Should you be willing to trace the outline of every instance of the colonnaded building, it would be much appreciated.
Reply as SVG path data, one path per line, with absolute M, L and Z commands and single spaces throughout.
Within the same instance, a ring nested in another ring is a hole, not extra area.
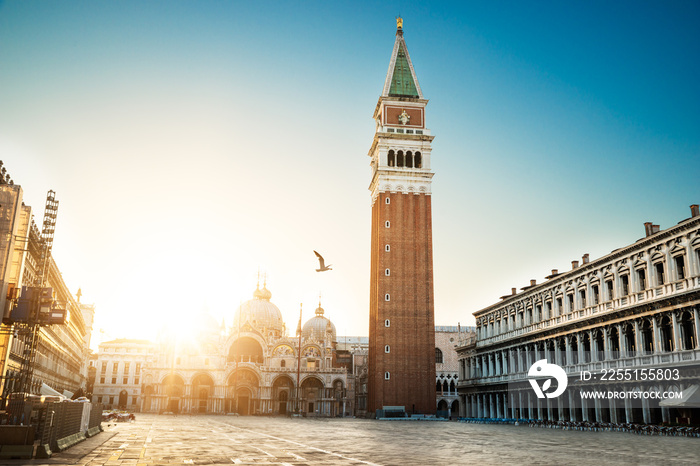
M 645 223 L 645 237 L 592 262 L 586 253 L 581 264 L 575 260 L 570 271 L 563 273 L 553 270 L 545 283 L 537 284 L 534 280 L 518 294 L 515 288 L 499 302 L 475 313 L 477 330 L 476 339 L 462 342 L 458 349 L 460 377 L 458 388 L 463 416 L 475 418 L 503 418 L 630 423 L 700 423 L 700 260 L 700 213 L 698 205 L 691 205 L 691 217 L 663 231 L 651 223 Z M 568 377 L 568 388 L 557 398 L 538 398 L 527 380 L 530 367 L 541 359 L 562 366 Z M 585 399 L 579 394 L 581 390 L 625 392 L 681 392 L 683 398 L 662 400 L 651 398 Z M 613 381 L 601 381 L 602 374 L 610 374 L 613 369 L 615 376 Z M 581 373 L 591 375 L 590 380 L 582 380 Z
M 314 317 L 298 328 L 296 336 L 289 336 L 280 311 L 270 300 L 271 292 L 258 286 L 252 299 L 243 303 L 233 315 L 233 325 L 230 329 L 211 320 L 201 319 L 204 323 L 192 329 L 193 339 L 186 342 L 163 339 L 158 345 L 154 357 L 142 370 L 141 412 L 227 413 L 273 415 L 298 411 L 307 416 L 344 416 L 351 412 L 350 400 L 347 394 L 348 377 L 346 369 L 336 362 L 337 339 L 335 327 L 319 304 Z

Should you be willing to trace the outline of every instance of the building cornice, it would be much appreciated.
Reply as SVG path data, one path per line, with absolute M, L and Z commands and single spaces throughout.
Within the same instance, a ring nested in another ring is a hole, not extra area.
M 565 282 L 573 280 L 618 259 L 648 248 L 673 237 L 687 230 L 691 233 L 693 228 L 700 227 L 700 217 L 692 217 L 680 222 L 676 225 L 660 232 L 641 239 L 630 245 L 615 250 L 605 256 L 582 265 L 572 270 L 557 275 L 544 283 L 528 287 L 525 292 L 506 297 L 502 301 L 472 313 L 476 318 L 488 313 L 513 304 L 517 302 L 539 294 L 546 290 L 553 288 Z M 700 237 L 700 230 L 696 234 Z

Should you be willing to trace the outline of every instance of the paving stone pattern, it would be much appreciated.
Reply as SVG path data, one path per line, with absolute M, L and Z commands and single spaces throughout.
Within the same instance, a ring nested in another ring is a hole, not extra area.
M 520 426 L 467 424 L 452 422 L 388 422 L 351 419 L 322 419 L 207 416 L 164 416 L 139 414 L 135 422 L 106 425 L 104 432 L 46 460 L 1 460 L 0 464 L 106 465 L 235 464 L 260 465 L 378 465 L 551 464 L 616 464 L 680 464 L 697 465 L 700 457 L 700 439 L 677 437 L 658 437 L 609 432 L 584 432 L 553 430 Z

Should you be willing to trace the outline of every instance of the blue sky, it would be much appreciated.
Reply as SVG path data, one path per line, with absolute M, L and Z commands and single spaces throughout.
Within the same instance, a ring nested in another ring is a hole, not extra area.
M 666 228 L 689 216 L 689 204 L 700 203 L 700 135 L 700 2 L 294 2 L 65 2 L 7 1 L 0 3 L 0 156 L 39 219 L 46 190 L 54 188 L 61 203 L 54 252 L 68 285 L 96 304 L 103 337 L 146 337 L 163 318 L 187 322 L 187 316 L 204 312 L 229 320 L 238 304 L 252 296 L 258 269 L 268 274 L 268 286 L 293 333 L 301 302 L 309 319 L 322 292 L 323 306 L 341 334 L 368 334 L 370 209 L 368 152 L 375 128 L 371 117 L 385 79 L 394 39 L 396 15 L 403 15 L 406 42 L 424 94 L 430 100 L 426 121 L 433 134 L 433 212 L 436 324 L 473 324 L 472 313 L 555 269 L 566 270 L 585 253 L 598 258 L 643 236 L 643 222 L 652 221 Z M 316 274 L 313 248 L 321 251 L 334 266 L 332 273 Z

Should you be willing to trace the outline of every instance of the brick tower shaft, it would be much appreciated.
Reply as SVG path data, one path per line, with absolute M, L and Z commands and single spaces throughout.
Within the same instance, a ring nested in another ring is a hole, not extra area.
M 374 116 L 377 126 L 372 146 L 368 154 L 371 158 L 372 180 L 369 188 L 372 194 L 372 215 L 368 410 L 372 414 L 386 406 L 403 406 L 407 413 L 435 414 L 436 410 L 434 309 L 432 251 L 431 184 L 433 175 L 430 165 L 432 135 L 425 125 L 425 108 L 428 101 L 424 99 L 403 38 L 402 24 L 398 24 L 395 43 L 382 95 L 379 99 Z

